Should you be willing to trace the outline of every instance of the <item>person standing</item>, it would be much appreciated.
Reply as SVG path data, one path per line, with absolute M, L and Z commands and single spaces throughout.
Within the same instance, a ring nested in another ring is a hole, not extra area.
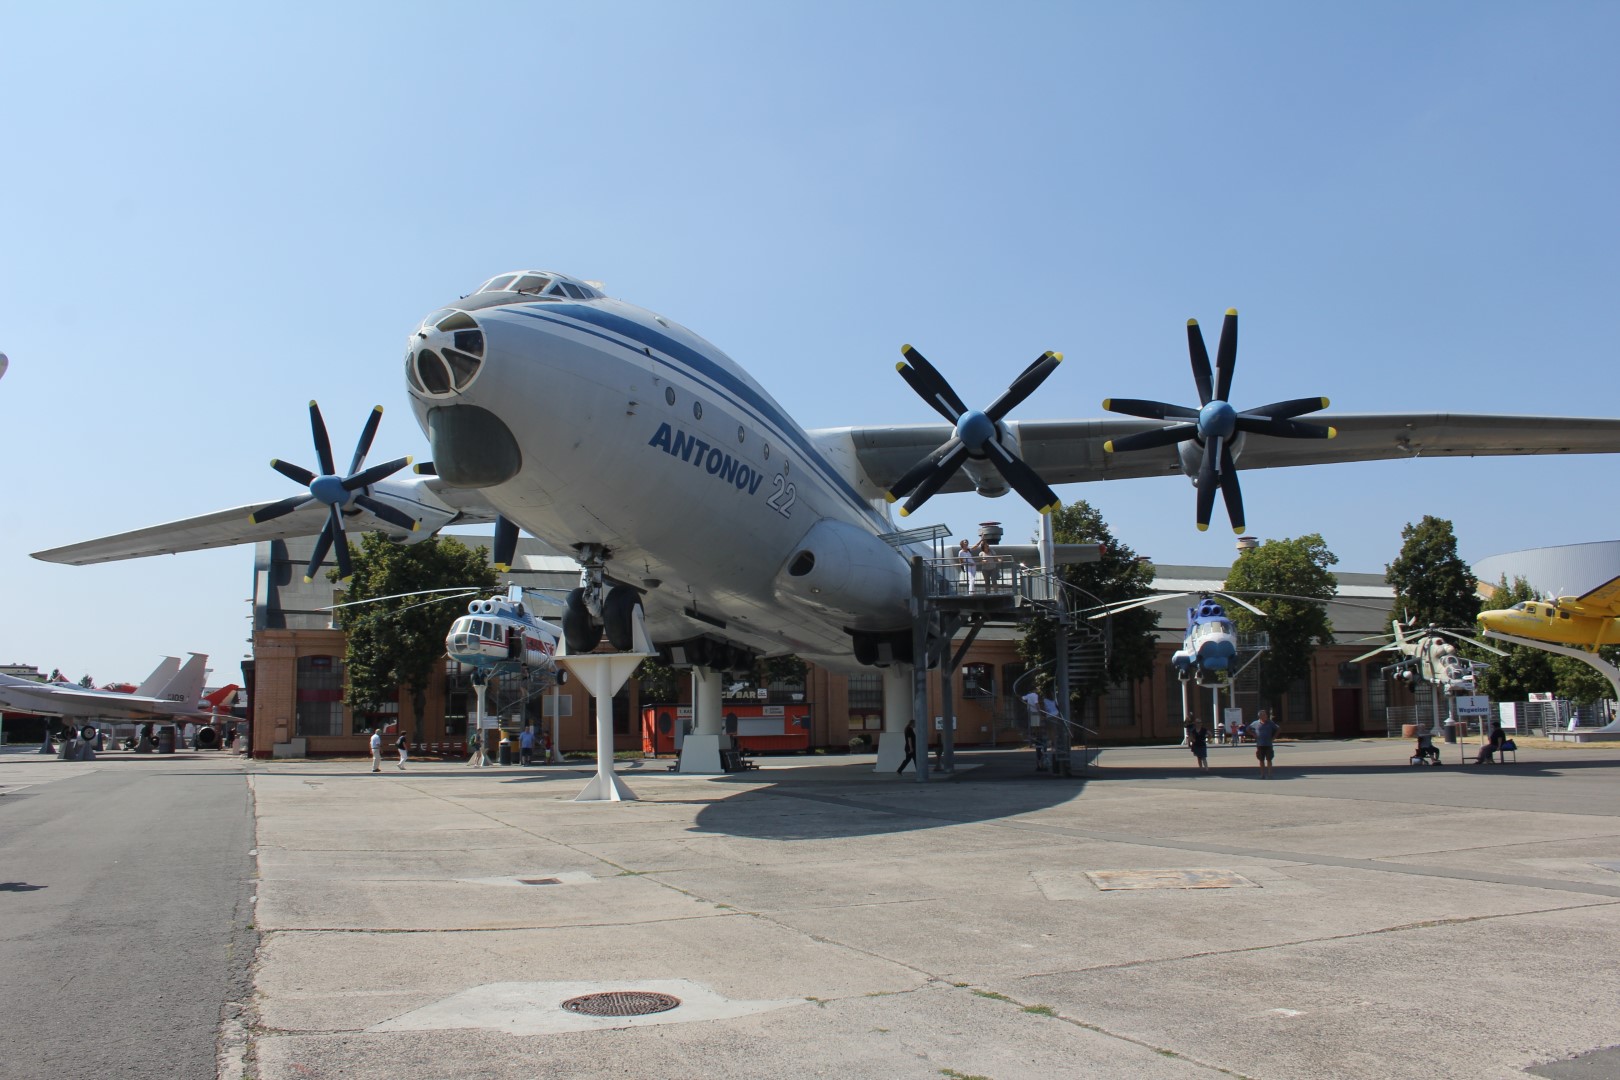
M 1189 722 L 1187 728 L 1187 743 L 1196 759 L 1199 771 L 1208 771 L 1207 753 L 1208 743 L 1208 730 L 1195 720 Z
M 1252 728 L 1261 775 L 1265 779 L 1273 778 L 1274 744 L 1279 726 L 1271 720 L 1268 710 L 1262 709 L 1257 713 L 1257 719 Z
M 372 759 L 372 773 L 380 773 L 381 751 L 382 742 L 379 730 L 373 729 L 371 733 L 369 743 Z
M 400 733 L 396 741 L 396 747 L 399 759 L 398 763 L 398 767 L 401 771 L 405 771 L 405 766 L 408 759 L 408 753 L 409 743 L 405 733 Z
M 532 762 L 533 751 L 535 746 L 535 738 L 532 727 L 525 726 L 520 734 L 519 742 L 520 752 L 520 761 L 522 766 L 529 766 Z
M 966 593 L 971 596 L 974 592 L 974 578 L 977 568 L 977 554 L 966 539 L 961 539 L 957 553 Z
M 916 756 L 916 738 L 914 721 L 908 723 L 904 731 L 904 757 L 896 773 L 902 773 L 908 764 L 915 764 Z

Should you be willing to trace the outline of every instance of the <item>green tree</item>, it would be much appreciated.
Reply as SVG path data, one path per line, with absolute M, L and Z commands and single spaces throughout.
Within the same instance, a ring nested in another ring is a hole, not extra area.
M 86 673 L 78 682 L 79 687 L 88 688 L 94 688 L 94 683 L 91 677 Z
M 463 585 L 475 589 L 494 589 L 498 576 L 488 562 L 488 548 L 471 549 L 453 537 L 434 537 L 407 547 L 395 544 L 376 533 L 367 533 L 352 558 L 354 574 L 347 588 L 348 601 L 395 597 L 337 610 L 338 624 L 347 634 L 345 703 L 355 710 L 375 710 L 408 688 L 414 708 L 416 740 L 422 740 L 427 687 L 445 654 L 445 638 L 452 622 L 463 612 L 454 602 L 424 602 L 421 597 L 398 595 Z
M 1081 591 L 1074 607 L 1112 604 L 1150 595 L 1155 570 L 1150 563 L 1138 560 L 1134 551 L 1114 537 L 1099 511 L 1083 500 L 1053 510 L 1053 531 L 1055 543 L 1095 543 L 1103 546 L 1101 558 L 1095 562 L 1059 567 L 1059 578 Z M 1114 614 L 1106 620 L 1079 621 L 1109 635 L 1108 663 L 1090 678 L 1071 682 L 1071 708 L 1105 692 L 1108 687 L 1141 679 L 1151 674 L 1155 653 L 1158 613 L 1144 607 Z M 1053 660 L 1056 628 L 1051 618 L 1041 613 L 1033 619 L 1019 647 L 1021 658 L 1031 667 L 1042 667 Z
M 1480 690 L 1498 702 L 1528 700 L 1529 693 L 1554 691 L 1557 682 L 1553 662 L 1553 655 L 1543 650 L 1495 641 L 1494 645 L 1506 651 L 1507 656 L 1488 656 L 1484 659 L 1490 666 L 1479 681 Z M 1539 598 L 1525 578 L 1517 576 L 1510 585 L 1504 575 L 1499 581 L 1491 597 L 1481 606 L 1481 610 L 1508 608 L 1517 603 Z
M 1580 704 L 1587 704 L 1612 697 L 1616 691 L 1608 679 L 1587 663 L 1572 657 L 1552 654 L 1550 658 L 1555 681 L 1555 692 L 1557 696 Z M 1599 649 L 1600 658 L 1612 665 L 1620 661 L 1620 647 L 1609 646 Z
M 1451 521 L 1425 515 L 1417 525 L 1407 524 L 1401 532 L 1403 543 L 1398 557 L 1386 567 L 1386 579 L 1395 589 L 1395 607 L 1391 616 L 1409 624 L 1461 628 L 1472 626 L 1479 608 L 1472 571 L 1459 555 Z
M 1284 692 L 1296 681 L 1310 675 L 1315 647 L 1333 642 L 1333 628 L 1324 605 L 1309 600 L 1327 600 L 1336 594 L 1337 580 L 1327 568 L 1339 562 L 1319 533 L 1292 539 L 1270 540 L 1241 553 L 1227 576 L 1226 587 L 1234 593 L 1251 592 L 1282 594 L 1310 599 L 1265 598 L 1258 603 L 1268 614 L 1263 618 L 1241 608 L 1229 612 L 1239 633 L 1267 632 L 1270 647 L 1260 662 L 1260 693 L 1271 705 L 1274 716 Z

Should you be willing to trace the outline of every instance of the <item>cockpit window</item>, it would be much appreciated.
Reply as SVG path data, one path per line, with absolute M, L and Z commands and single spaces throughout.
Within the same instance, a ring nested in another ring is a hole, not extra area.
M 584 291 L 571 283 L 563 282 L 559 283 L 568 296 L 575 299 L 586 299 L 587 297 Z
M 535 295 L 541 294 L 551 282 L 550 278 L 529 274 L 524 274 L 510 287 L 510 291 Z
M 486 292 L 507 291 L 517 275 L 504 275 L 493 279 L 485 283 L 477 292 Z

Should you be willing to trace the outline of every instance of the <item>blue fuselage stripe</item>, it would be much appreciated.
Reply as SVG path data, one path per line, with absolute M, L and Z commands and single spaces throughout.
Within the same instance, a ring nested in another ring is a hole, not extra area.
M 508 312 L 551 323 L 591 335 L 619 347 L 642 360 L 650 359 L 683 372 L 727 399 L 735 407 L 754 414 L 756 419 L 774 428 L 780 437 L 788 441 L 846 498 L 861 516 L 878 522 L 881 529 L 888 523 L 832 465 L 825 460 L 799 427 L 780 412 L 774 404 L 719 363 L 695 349 L 632 320 L 582 305 L 552 304 L 544 312 L 522 307 L 504 309 Z M 599 331 L 614 333 L 664 355 L 650 356 Z

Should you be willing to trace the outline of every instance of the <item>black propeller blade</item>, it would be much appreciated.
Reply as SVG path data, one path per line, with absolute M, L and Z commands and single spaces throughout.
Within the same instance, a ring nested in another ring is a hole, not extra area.
M 941 373 L 911 346 L 905 345 L 897 369 L 905 381 L 936 411 L 955 426 L 952 435 L 943 445 L 916 463 L 891 488 L 886 496 L 892 502 L 909 495 L 899 514 L 908 516 L 939 491 L 969 459 L 988 460 L 1013 489 L 1043 515 L 1058 507 L 1060 500 L 1029 466 L 1000 443 L 1001 422 L 1010 411 L 1029 397 L 1062 361 L 1061 354 L 1048 351 L 1033 361 L 985 411 L 969 409 Z
M 327 520 L 317 540 L 304 580 L 309 583 L 327 555 L 335 547 L 340 579 L 345 581 L 354 576 L 341 511 L 351 502 L 392 525 L 415 532 L 420 524 L 408 515 L 370 496 L 365 489 L 410 464 L 411 458 L 403 457 L 362 470 L 378 427 L 383 409 L 375 406 L 365 423 L 347 474 L 336 474 L 329 436 L 316 401 L 309 404 L 313 441 L 321 470 L 320 474 L 274 458 L 270 465 L 281 474 L 308 488 L 306 493 L 281 500 L 257 511 L 249 518 L 255 525 L 278 518 L 316 501 L 328 506 Z
M 1229 404 L 1237 346 L 1237 310 L 1226 310 L 1213 371 L 1197 320 L 1187 320 L 1188 349 L 1200 406 L 1196 408 L 1140 399 L 1106 399 L 1102 406 L 1109 411 L 1156 420 L 1176 419 L 1188 421 L 1106 442 L 1104 453 L 1122 453 L 1196 441 L 1204 452 L 1197 477 L 1197 525 L 1200 531 L 1208 529 L 1217 488 L 1221 493 L 1234 531 L 1240 535 L 1246 530 L 1241 494 L 1231 442 L 1243 432 L 1282 438 L 1333 438 L 1337 433 L 1333 427 L 1299 422 L 1292 418 L 1327 407 L 1329 399 L 1320 397 L 1287 400 L 1241 412 Z

